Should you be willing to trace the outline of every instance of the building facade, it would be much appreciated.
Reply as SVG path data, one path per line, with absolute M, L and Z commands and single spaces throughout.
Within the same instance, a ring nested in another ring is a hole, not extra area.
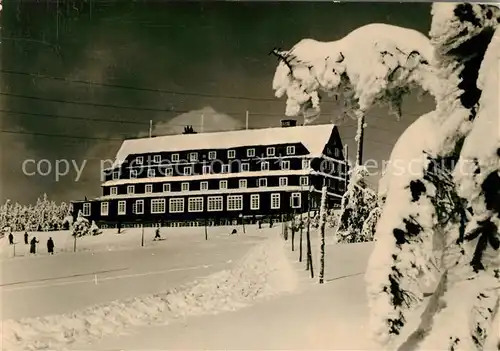
M 102 185 L 102 196 L 89 201 L 73 201 L 73 207 L 75 216 L 80 210 L 85 217 L 102 225 L 156 224 L 169 225 L 190 222 L 214 225 L 237 221 L 251 222 L 258 218 L 276 217 L 317 208 L 323 183 L 327 185 L 329 203 L 338 205 L 346 188 L 347 180 L 342 144 L 338 130 L 335 125 L 295 126 L 287 120 L 282 127 L 211 133 L 188 134 L 125 140 L 117 154 L 114 164 L 104 172 L 105 180 Z

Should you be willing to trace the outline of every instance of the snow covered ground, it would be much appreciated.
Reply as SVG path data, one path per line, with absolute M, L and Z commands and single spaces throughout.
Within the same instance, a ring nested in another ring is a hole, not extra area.
M 278 237 L 279 227 L 259 230 L 251 225 L 246 234 L 228 235 L 227 231 L 218 235 L 213 232 L 208 241 L 197 235 L 174 236 L 160 246 L 142 249 L 107 252 L 80 253 L 20 260 L 5 260 L 10 266 L 10 279 L 2 279 L 3 331 L 4 349 L 60 349 L 66 344 L 75 340 L 81 342 L 94 339 L 102 334 L 115 333 L 133 325 L 168 320 L 184 315 L 210 313 L 239 308 L 252 299 L 294 289 L 294 276 L 282 249 L 282 243 Z M 25 276 L 34 275 L 33 271 L 50 276 L 37 278 L 11 280 L 19 271 Z M 59 277 L 46 268 L 55 267 Z M 88 273 L 70 274 L 73 270 Z

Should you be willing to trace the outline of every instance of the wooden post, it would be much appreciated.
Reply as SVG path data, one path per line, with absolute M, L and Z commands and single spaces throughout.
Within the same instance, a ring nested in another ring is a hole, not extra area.
M 13 246 L 13 257 L 16 257 L 16 244 L 14 241 Z
M 208 240 L 207 225 L 207 219 L 205 218 L 204 224 L 205 240 Z
M 245 225 L 244 221 L 244 217 L 243 214 L 241 215 L 242 225 L 243 233 L 246 233 Z
M 308 197 L 308 221 L 306 233 L 307 247 L 307 266 L 306 270 L 310 270 L 311 276 L 311 278 L 314 278 L 314 273 L 312 259 L 311 245 L 310 234 L 310 219 L 311 221 L 310 214 L 310 190 L 309 188 Z
M 323 184 L 321 201 L 320 214 L 320 263 L 319 280 L 319 284 L 324 284 L 324 278 L 325 256 L 325 233 L 326 211 L 326 200 L 327 192 L 326 179 L 324 179 Z
M 76 252 L 76 248 L 77 236 L 75 232 L 74 237 L 74 245 L 73 246 L 74 252 Z
M 145 225 L 141 224 L 141 247 L 144 247 L 144 226 Z
M 293 215 L 291 222 L 291 237 L 292 235 L 291 241 L 292 239 L 292 243 L 291 247 L 293 253 L 295 249 L 294 241 L 295 233 L 295 225 L 294 227 L 295 221 L 295 215 Z

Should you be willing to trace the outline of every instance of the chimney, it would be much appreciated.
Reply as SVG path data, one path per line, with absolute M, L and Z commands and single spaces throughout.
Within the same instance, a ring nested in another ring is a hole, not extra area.
M 281 122 L 281 127 L 293 127 L 297 126 L 297 120 L 293 119 L 282 119 Z

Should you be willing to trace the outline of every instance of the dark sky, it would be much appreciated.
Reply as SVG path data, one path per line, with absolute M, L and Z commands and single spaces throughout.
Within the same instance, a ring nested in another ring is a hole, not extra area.
M 113 158 L 120 145 L 118 139 L 147 133 L 149 120 L 156 124 L 167 122 L 183 112 L 210 107 L 244 123 L 246 109 L 250 111 L 250 128 L 277 125 L 285 110 L 284 100 L 273 99 L 271 86 L 276 60 L 268 54 L 273 47 L 289 48 L 302 38 L 308 37 L 320 40 L 337 40 L 359 26 L 374 22 L 387 23 L 415 29 L 427 34 L 430 27 L 430 4 L 289 2 L 173 2 L 119 1 L 67 2 L 60 0 L 58 10 L 56 2 L 41 1 L 7 2 L 1 15 L 2 27 L 2 69 L 85 81 L 214 95 L 220 97 L 207 97 L 120 89 L 5 73 L 1 73 L 0 113 L 2 123 L 1 146 L 1 177 L 0 202 L 7 198 L 24 203 L 32 202 L 45 191 L 55 201 L 78 199 L 100 195 L 99 160 Z M 421 103 L 413 97 L 403 107 L 403 120 L 398 122 L 384 110 L 375 110 L 368 117 L 365 157 L 380 161 L 387 158 L 394 143 L 405 128 L 419 115 L 431 109 L 432 105 L 426 98 Z M 76 172 L 72 170 L 57 182 L 53 173 L 46 176 L 28 176 L 22 172 L 22 163 L 28 159 L 38 161 L 46 158 L 54 166 L 56 160 L 87 161 L 82 178 L 75 182 Z M 340 127 L 341 135 L 354 154 L 354 122 L 348 122 L 348 126 Z M 319 122 L 327 122 L 338 114 L 339 108 L 333 101 L 322 106 L 325 114 Z M 7 96 L 11 94 L 63 101 L 83 101 L 91 104 L 83 105 Z M 94 104 L 119 105 L 158 110 L 152 111 L 105 107 Z M 248 96 L 255 99 L 228 99 L 220 96 Z M 83 119 L 57 118 L 53 116 L 79 117 Z M 92 121 L 92 119 L 112 120 L 117 122 Z M 39 115 L 18 114 L 14 112 L 34 113 Z M 46 134 L 70 136 L 54 137 Z

